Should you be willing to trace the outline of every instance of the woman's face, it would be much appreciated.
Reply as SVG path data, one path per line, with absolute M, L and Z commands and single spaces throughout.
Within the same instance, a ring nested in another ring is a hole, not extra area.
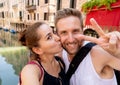
M 42 25 L 38 28 L 37 34 L 38 33 L 41 37 L 41 38 L 38 43 L 39 43 L 40 47 L 41 50 L 42 48 L 42 52 L 45 54 L 55 54 L 61 51 L 62 49 L 60 41 L 60 39 L 57 35 L 53 34 L 52 27 L 51 29 L 48 25 L 44 24 Z

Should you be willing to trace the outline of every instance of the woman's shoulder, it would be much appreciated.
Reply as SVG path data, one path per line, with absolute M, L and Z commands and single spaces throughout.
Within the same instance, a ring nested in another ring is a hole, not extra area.
M 37 61 L 32 61 L 30 62 L 24 66 L 21 72 L 21 74 L 26 75 L 26 76 L 29 75 L 41 73 L 40 71 L 42 71 L 40 69 L 42 68 Z
M 35 65 L 33 64 L 28 64 L 24 66 L 21 72 L 21 74 L 26 75 L 30 75 L 34 73 L 38 70 L 40 69 Z
M 20 76 L 21 80 L 21 83 L 25 82 L 23 83 L 28 84 L 29 84 L 33 82 L 34 80 L 34 82 L 38 82 L 37 79 L 39 80 L 40 79 L 40 75 L 43 75 L 39 73 L 41 72 L 40 71 L 37 65 L 32 64 L 29 64 L 25 65 L 21 72 Z

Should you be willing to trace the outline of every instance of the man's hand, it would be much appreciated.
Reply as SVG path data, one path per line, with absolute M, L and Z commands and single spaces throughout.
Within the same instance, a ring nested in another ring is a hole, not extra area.
M 99 37 L 100 38 L 97 38 L 89 36 L 84 36 L 84 39 L 95 43 L 102 47 L 104 49 L 111 54 L 119 58 L 120 58 L 120 32 L 116 31 L 105 34 L 107 33 L 104 33 L 104 31 L 102 29 L 92 17 L 90 20 L 90 21 L 93 29 L 98 33 Z

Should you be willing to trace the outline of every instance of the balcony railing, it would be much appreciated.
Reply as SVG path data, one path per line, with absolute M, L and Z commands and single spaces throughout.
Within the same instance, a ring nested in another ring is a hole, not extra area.
M 32 12 L 35 10 L 36 10 L 36 5 L 27 5 L 26 8 L 27 11 Z

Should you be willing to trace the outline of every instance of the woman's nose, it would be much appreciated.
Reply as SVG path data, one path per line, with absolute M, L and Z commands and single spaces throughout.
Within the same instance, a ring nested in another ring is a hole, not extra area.
M 56 41 L 60 41 L 60 37 L 58 35 L 54 34 L 54 37 Z

